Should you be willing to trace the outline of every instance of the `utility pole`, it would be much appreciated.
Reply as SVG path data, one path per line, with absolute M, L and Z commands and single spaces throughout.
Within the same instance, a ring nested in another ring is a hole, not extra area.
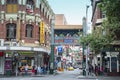
M 53 16 L 51 20 L 51 47 L 50 60 L 50 74 L 53 74 L 54 72 L 54 31 L 55 21 L 55 17 Z
M 87 44 L 86 49 L 87 49 L 86 54 L 86 76 L 88 76 L 88 46 Z M 87 17 L 88 13 L 88 10 L 89 6 L 87 4 L 86 9 L 86 35 L 87 33 L 87 23 L 88 15 Z

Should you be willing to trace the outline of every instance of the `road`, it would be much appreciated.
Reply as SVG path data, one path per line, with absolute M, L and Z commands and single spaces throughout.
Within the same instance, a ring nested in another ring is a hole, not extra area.
M 10 77 L 0 77 L 0 80 L 120 80 L 120 77 L 102 77 L 104 76 L 100 77 L 87 77 L 87 78 L 84 76 L 80 75 L 80 70 L 78 69 L 73 70 L 75 71 L 68 71 L 60 72 L 56 75 L 50 75 L 36 76 L 32 77 L 34 76 L 24 76 Z

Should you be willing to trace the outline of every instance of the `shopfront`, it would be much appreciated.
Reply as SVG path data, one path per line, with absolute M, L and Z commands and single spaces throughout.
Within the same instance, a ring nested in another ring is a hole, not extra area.
M 20 66 L 24 72 L 24 66 L 27 64 L 29 66 L 29 70 L 32 70 L 32 66 L 34 66 L 35 62 L 35 52 L 29 52 L 25 51 L 27 52 L 21 51 L 12 51 L 10 52 L 5 52 L 5 56 L 4 67 L 4 71 L 5 73 L 3 74 L 8 75 L 15 75 L 16 74 L 17 75 L 16 69 L 17 71 Z
M 110 51 L 106 51 L 103 55 L 102 53 L 102 64 L 104 67 L 104 72 L 106 72 L 108 76 L 116 76 L 120 75 L 120 59 L 118 58 L 120 58 L 119 54 L 120 56 L 120 46 L 119 45 L 115 45 L 113 46 L 108 50 Z
M 0 52 L 0 74 L 4 74 L 4 53 L 2 52 Z

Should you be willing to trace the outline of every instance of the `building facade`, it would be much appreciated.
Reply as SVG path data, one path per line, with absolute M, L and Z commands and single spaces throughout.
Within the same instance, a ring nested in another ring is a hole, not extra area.
M 48 64 L 48 60 L 50 51 L 51 35 L 51 20 L 53 16 L 54 18 L 54 14 L 47 1 L 48 0 L 0 0 L 0 74 L 7 74 L 7 71 L 12 72 L 14 74 L 16 67 L 23 66 L 26 64 L 30 65 L 28 66 L 32 66 L 36 65 L 39 66 L 43 66 L 44 64 Z
M 114 40 L 112 45 L 112 42 L 111 45 L 109 49 L 108 48 L 104 48 L 103 51 L 102 49 L 100 53 L 97 53 L 97 55 L 95 55 L 93 60 L 93 64 L 97 64 L 100 68 L 101 71 L 102 67 L 104 68 L 103 70 L 109 77 L 109 75 L 112 76 L 120 75 L 119 72 L 120 74 L 120 60 L 118 59 L 120 54 L 120 49 L 119 51 L 120 45 L 119 41 Z M 91 0 L 92 6 L 92 12 L 93 10 L 92 17 L 92 26 L 95 32 L 97 29 L 100 33 L 100 30 L 102 30 L 102 26 L 101 25 L 103 21 L 106 17 L 104 11 L 103 13 L 97 5 L 100 1 L 101 0 Z M 105 33 L 105 32 L 103 32 L 102 34 L 104 37 Z M 117 38 L 119 38 L 118 36 Z

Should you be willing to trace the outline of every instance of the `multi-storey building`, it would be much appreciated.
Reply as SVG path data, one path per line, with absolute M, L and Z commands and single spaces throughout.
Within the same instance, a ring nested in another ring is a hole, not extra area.
M 47 1 L 48 0 L 0 0 L 0 74 L 6 74 L 8 71 L 13 73 L 14 74 L 16 68 L 20 66 L 25 66 L 23 65 L 27 64 L 30 66 L 35 66 L 33 65 L 42 66 L 45 64 L 48 64 L 48 55 L 50 52 L 51 33 L 51 22 L 53 16 L 54 18 L 54 14 Z
M 105 49 L 101 50 L 101 52 L 96 54 L 95 56 L 94 54 L 93 63 L 99 66 L 100 70 L 104 69 L 103 70 L 103 72 L 107 74 L 107 75 L 111 75 L 111 76 L 115 75 L 119 75 L 120 69 L 120 61 L 118 55 L 119 57 L 120 51 L 120 47 L 119 43 L 120 44 L 118 40 L 117 43 L 115 39 L 113 42 L 115 43 L 110 43 L 111 45 L 109 49 L 107 48 L 103 48 Z M 103 21 L 106 17 L 104 11 L 103 13 L 97 5 L 100 1 L 101 0 L 91 0 L 92 6 L 92 12 L 93 10 L 92 17 L 92 26 L 94 30 L 94 31 L 98 31 L 96 32 L 101 34 L 100 35 L 104 36 L 105 35 L 105 31 L 103 30 L 101 25 Z M 101 33 L 102 31 L 102 35 Z M 117 38 L 119 38 L 118 36 Z

